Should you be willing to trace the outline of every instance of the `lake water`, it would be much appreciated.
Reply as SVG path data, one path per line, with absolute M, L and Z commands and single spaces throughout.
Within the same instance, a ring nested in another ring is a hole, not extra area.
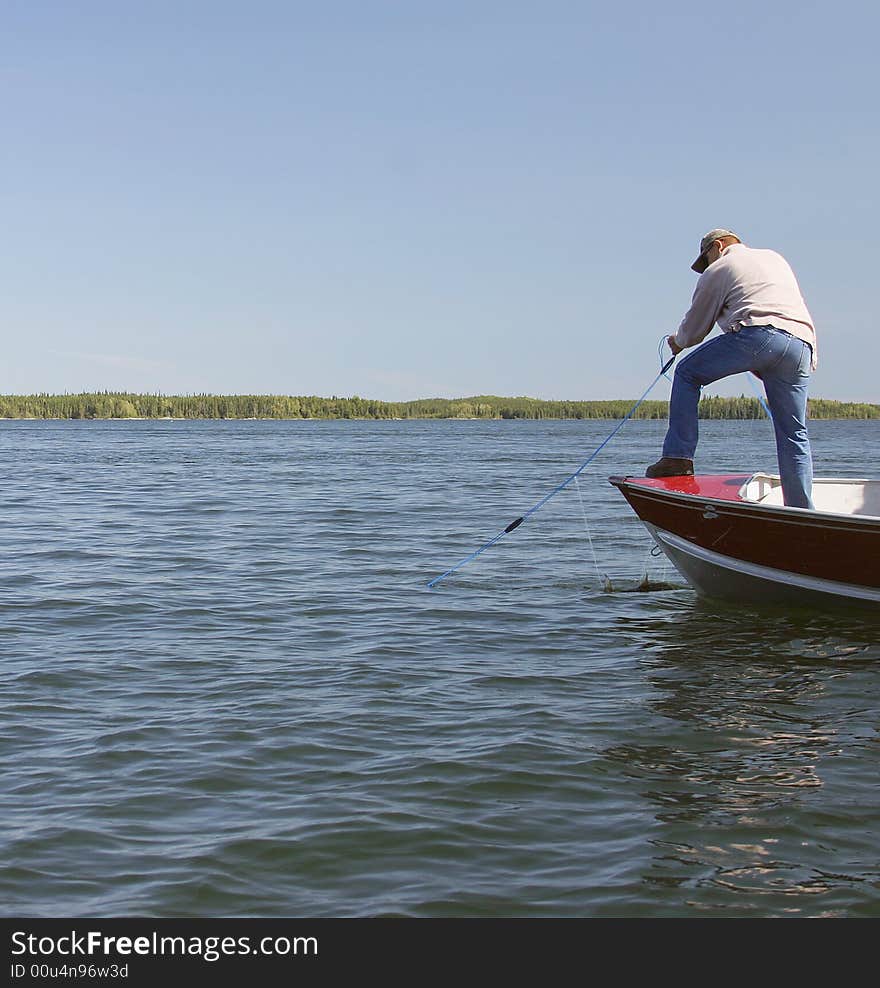
M 701 603 L 663 558 L 606 475 L 640 472 L 659 455 L 664 423 L 631 421 L 583 474 L 520 528 L 432 591 L 425 584 L 502 529 L 577 468 L 613 428 L 614 422 L 435 421 L 0 422 L 3 510 L 0 532 L 0 645 L 3 654 L 0 909 L 15 916 L 880 916 L 880 619 Z M 767 422 L 704 422 L 697 466 L 704 471 L 776 469 Z M 880 422 L 813 422 L 817 475 L 877 476 Z

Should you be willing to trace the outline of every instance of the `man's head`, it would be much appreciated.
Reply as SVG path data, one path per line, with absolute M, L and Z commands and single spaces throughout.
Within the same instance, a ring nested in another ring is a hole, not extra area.
M 730 230 L 720 228 L 716 228 L 704 235 L 700 243 L 700 251 L 699 255 L 691 267 L 696 272 L 700 274 L 704 272 L 708 266 L 716 261 L 724 248 L 734 243 L 741 243 L 740 238 Z

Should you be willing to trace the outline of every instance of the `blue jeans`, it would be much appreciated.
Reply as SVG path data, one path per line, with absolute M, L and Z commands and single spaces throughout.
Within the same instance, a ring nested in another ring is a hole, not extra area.
M 726 333 L 701 346 L 681 361 L 676 368 L 670 402 L 669 425 L 663 448 L 663 456 L 692 460 L 698 443 L 698 404 L 702 387 L 730 375 L 750 371 L 763 380 L 775 431 L 779 469 L 785 505 L 812 509 L 811 495 L 813 474 L 811 450 L 806 423 L 807 393 L 811 370 L 811 348 L 807 343 L 772 326 L 742 326 L 738 332 Z

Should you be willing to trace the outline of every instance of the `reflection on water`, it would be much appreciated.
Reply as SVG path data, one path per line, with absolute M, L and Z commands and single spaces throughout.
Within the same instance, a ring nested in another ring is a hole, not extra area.
M 701 601 L 671 620 L 627 620 L 627 628 L 644 653 L 647 679 L 655 693 L 648 703 L 655 716 L 650 738 L 609 747 L 603 755 L 638 785 L 640 795 L 655 805 L 656 833 L 649 838 L 656 851 L 642 877 L 646 884 L 689 889 L 691 908 L 718 910 L 718 891 L 724 890 L 724 910 L 746 914 L 873 915 L 880 913 L 877 890 L 880 873 L 871 832 L 878 825 L 879 788 L 847 773 L 859 750 L 878 745 L 880 685 L 875 669 L 880 650 L 876 621 L 767 610 L 741 610 Z M 837 824 L 856 805 L 865 818 L 864 841 L 842 833 Z M 835 909 L 835 891 L 846 891 L 846 910 Z M 853 908 L 853 893 L 861 888 L 860 905 Z

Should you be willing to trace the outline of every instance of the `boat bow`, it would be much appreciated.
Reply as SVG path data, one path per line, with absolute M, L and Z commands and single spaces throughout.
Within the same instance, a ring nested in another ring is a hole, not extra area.
M 710 596 L 763 601 L 769 599 L 808 602 L 820 597 L 824 602 L 880 605 L 880 482 L 842 479 L 817 479 L 814 483 L 815 510 L 786 507 L 782 502 L 779 478 L 764 474 L 727 474 L 659 478 L 610 477 L 610 482 L 618 488 L 670 560 L 696 590 Z

